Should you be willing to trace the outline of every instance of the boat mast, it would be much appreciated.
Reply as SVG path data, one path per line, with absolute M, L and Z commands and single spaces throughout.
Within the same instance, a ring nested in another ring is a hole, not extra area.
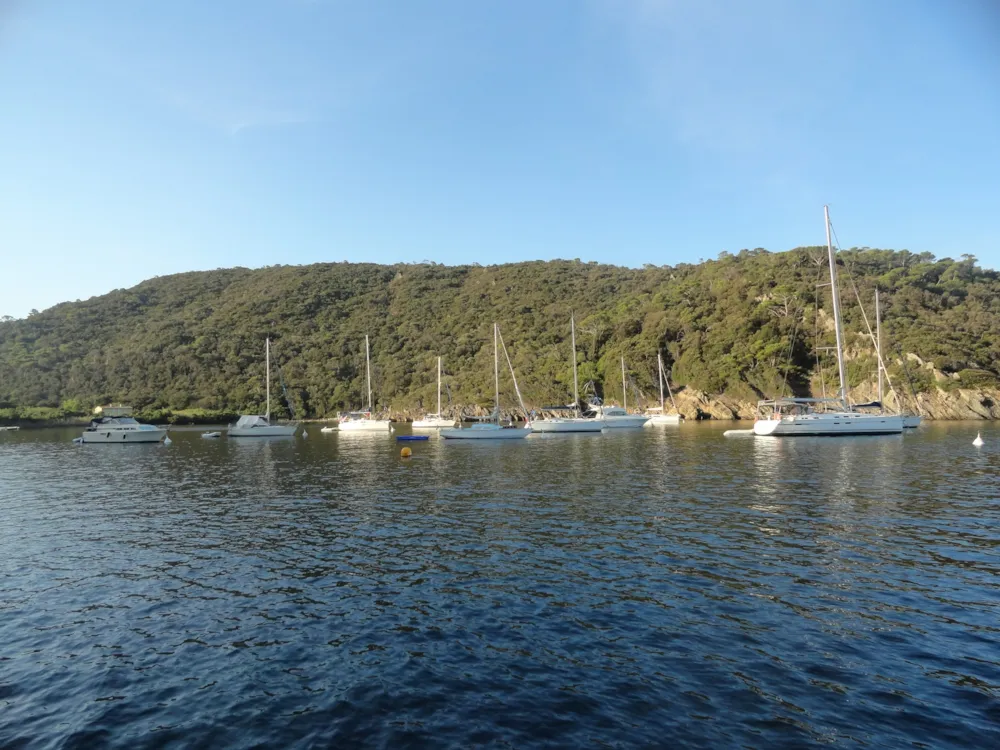
M 366 362 L 367 384 L 368 406 L 368 411 L 370 412 L 372 408 L 372 392 L 371 387 L 370 364 L 369 341 L 369 336 L 366 334 L 365 342 L 366 346 Z
M 838 288 L 835 255 L 832 243 L 828 206 L 824 206 L 830 273 L 835 324 L 838 366 L 840 385 L 840 396 L 844 403 L 845 408 L 849 411 L 851 410 L 847 394 L 847 382 L 844 359 L 843 346 L 843 337 Z
M 270 403 L 270 380 L 269 357 L 269 336 L 266 340 L 266 407 L 265 420 L 269 421 Z
M 662 414 L 664 411 L 663 382 L 663 371 L 662 356 L 658 350 L 658 372 L 659 376 L 658 380 L 659 384 L 660 400 L 660 409 Z
M 880 406 L 880 411 L 884 413 L 883 398 L 883 381 L 882 358 L 882 344 L 880 318 L 880 313 L 879 292 L 876 286 L 875 295 L 876 333 L 877 338 L 876 345 L 878 376 L 878 399 Z
M 621 360 L 622 377 L 623 387 L 623 408 L 627 413 L 627 391 L 625 373 L 625 367 L 624 358 L 622 355 Z
M 437 359 L 437 413 L 440 418 L 441 412 L 441 358 L 440 355 Z
M 494 347 L 495 379 L 495 404 L 496 418 L 499 423 L 500 404 L 499 383 L 498 335 L 498 327 L 496 321 L 494 324 Z
M 571 313 L 571 331 L 572 353 L 573 366 L 574 386 L 574 413 L 578 419 L 580 415 L 579 408 L 578 385 L 577 367 L 575 343 L 575 322 Z

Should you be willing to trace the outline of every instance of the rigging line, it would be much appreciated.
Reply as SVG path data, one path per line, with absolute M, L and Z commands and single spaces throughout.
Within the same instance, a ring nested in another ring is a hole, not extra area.
M 785 371 L 781 393 L 783 396 L 788 386 L 788 377 L 791 367 L 795 338 L 799 322 L 798 316 L 796 319 L 791 338 L 790 337 L 789 348 L 787 358 L 788 364 Z
M 884 362 L 874 333 L 872 329 L 866 313 L 865 307 L 861 300 L 860 294 L 851 271 L 851 263 L 845 259 L 844 268 L 856 297 L 870 338 L 875 349 L 881 370 L 885 374 L 886 380 L 891 392 L 896 400 L 897 404 L 901 403 L 899 396 L 896 392 Z M 836 234 L 836 231 L 831 222 L 831 230 L 836 241 L 838 251 L 841 250 L 839 239 Z
M 915 391 L 906 363 L 906 357 L 903 353 L 899 345 L 897 345 L 897 351 L 900 356 L 900 360 L 904 374 L 907 380 L 910 390 L 914 405 L 918 415 L 922 416 L 922 410 Z
M 890 390 L 896 400 L 898 405 L 900 401 L 883 360 L 881 352 L 875 335 L 871 328 L 857 287 L 854 283 L 852 275 L 848 269 L 847 273 L 850 280 L 867 327 L 869 336 L 875 349 L 878 361 L 878 366 L 884 374 Z
M 499 329 L 497 329 L 500 342 L 502 348 L 511 374 L 518 400 L 522 410 L 525 414 L 526 418 L 531 419 L 524 404 L 522 396 L 518 386 L 510 358 L 501 334 L 499 333 Z
M 820 300 L 820 295 L 816 294 L 815 298 L 816 310 L 814 317 L 814 343 L 816 359 L 816 365 L 820 380 L 822 398 L 826 399 L 825 382 L 825 377 L 822 369 L 821 356 L 821 350 L 819 336 L 819 322 Z M 819 277 L 822 271 L 818 271 L 817 276 Z
M 296 418 L 294 408 L 291 399 L 290 399 L 284 382 L 281 368 L 277 367 L 279 380 L 287 407 L 293 420 Z
M 663 381 L 667 388 L 668 395 L 674 410 L 679 412 L 669 383 L 669 377 L 666 371 L 665 367 L 662 373 Z M 658 356 L 663 357 L 658 351 Z

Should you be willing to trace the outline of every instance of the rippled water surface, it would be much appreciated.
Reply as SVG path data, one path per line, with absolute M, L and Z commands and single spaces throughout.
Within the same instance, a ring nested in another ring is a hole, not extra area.
M 198 431 L 172 431 L 169 446 L 72 445 L 73 430 L 0 432 L 0 741 L 1 747 L 584 747 L 1000 746 L 1000 430 L 984 429 L 985 447 L 971 447 L 978 424 L 930 425 L 902 438 L 724 439 L 718 426 L 694 425 L 601 435 L 537 436 L 512 444 L 416 443 L 408 461 L 388 436 L 322 435 L 314 428 L 307 439 L 201 440 Z

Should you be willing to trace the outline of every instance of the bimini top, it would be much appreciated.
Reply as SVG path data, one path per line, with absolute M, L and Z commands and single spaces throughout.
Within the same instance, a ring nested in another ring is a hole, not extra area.
M 266 427 L 271 425 L 265 417 L 257 415 L 241 415 L 235 426 L 238 428 L 243 428 Z

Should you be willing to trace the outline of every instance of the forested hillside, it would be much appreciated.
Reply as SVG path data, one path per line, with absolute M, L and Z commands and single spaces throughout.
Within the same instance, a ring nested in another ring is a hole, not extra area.
M 573 387 L 569 358 L 570 313 L 576 315 L 581 384 L 590 380 L 605 398 L 621 399 L 619 356 L 624 354 L 636 394 L 655 395 L 656 352 L 661 348 L 674 385 L 746 400 L 780 394 L 785 386 L 799 394 L 834 388 L 835 366 L 828 352 L 817 369 L 816 350 L 833 344 L 827 277 L 825 248 L 802 248 L 787 252 L 745 251 L 696 265 L 634 269 L 574 261 L 535 262 L 493 266 L 323 264 L 189 273 L 153 279 L 88 301 L 62 304 L 24 319 L 0 321 L 0 408 L 46 406 L 79 413 L 98 403 L 121 401 L 146 410 L 260 411 L 263 407 L 264 338 L 272 336 L 272 355 L 297 416 L 326 416 L 364 403 L 364 334 L 371 336 L 376 406 L 399 412 L 433 405 L 435 356 L 442 355 L 452 406 L 488 405 L 492 398 L 492 327 L 498 321 L 528 406 L 568 402 Z M 910 364 L 917 389 L 994 386 L 1000 373 L 1000 281 L 996 272 L 979 268 L 973 258 L 936 260 L 928 254 L 863 249 L 842 252 L 841 276 L 852 385 L 872 381 L 875 371 L 873 352 L 851 284 L 854 280 L 871 317 L 875 284 L 882 290 L 884 339 L 894 355 L 890 370 L 898 387 L 905 384 L 898 352 L 917 354 L 940 372 Z M 515 403 L 508 376 L 504 401 Z M 276 372 L 274 394 L 281 403 L 281 386 Z

